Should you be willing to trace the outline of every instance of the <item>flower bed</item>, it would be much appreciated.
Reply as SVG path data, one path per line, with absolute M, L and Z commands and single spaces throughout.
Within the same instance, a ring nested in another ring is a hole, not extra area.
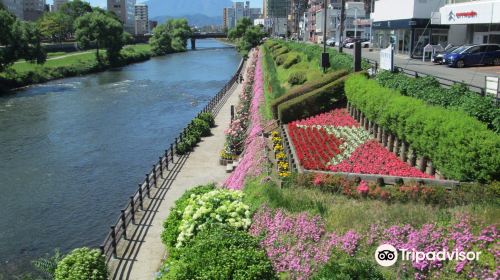
M 249 111 L 249 123 L 248 134 L 244 143 L 245 147 L 239 163 L 236 169 L 224 183 L 225 187 L 239 190 L 243 188 L 245 177 L 248 175 L 257 175 L 261 173 L 262 162 L 266 159 L 264 153 L 266 143 L 262 133 L 261 118 L 259 110 L 259 106 L 263 100 L 263 79 L 261 61 L 262 63 L 262 57 L 257 48 L 255 54 L 257 57 L 257 63 L 253 88 L 253 95 Z
M 406 177 L 433 178 L 417 169 L 412 167 L 401 161 L 393 154 L 380 145 L 377 141 L 373 139 L 367 131 L 360 127 L 358 123 L 349 115 L 345 109 L 336 109 L 336 110 L 303 120 L 293 122 L 288 125 L 289 133 L 300 163 L 305 169 L 368 174 L 375 174 Z

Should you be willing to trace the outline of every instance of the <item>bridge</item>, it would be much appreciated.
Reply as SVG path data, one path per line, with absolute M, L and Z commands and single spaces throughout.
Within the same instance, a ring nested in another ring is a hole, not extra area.
M 194 32 L 190 38 L 191 42 L 191 49 L 196 49 L 196 39 L 218 38 L 227 38 L 227 34 L 223 32 Z

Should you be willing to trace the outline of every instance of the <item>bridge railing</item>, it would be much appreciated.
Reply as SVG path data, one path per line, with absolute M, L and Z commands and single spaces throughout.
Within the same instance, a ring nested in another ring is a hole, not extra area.
M 158 162 L 155 163 L 150 171 L 146 174 L 142 183 L 138 184 L 138 188 L 134 194 L 130 196 L 127 203 L 124 208 L 120 210 L 120 214 L 114 223 L 110 227 L 110 229 L 104 240 L 100 246 L 100 251 L 105 257 L 107 263 L 113 258 L 117 258 L 117 249 L 119 242 L 127 238 L 127 229 L 131 224 L 136 224 L 136 219 L 138 212 L 143 211 L 145 200 L 151 198 L 152 189 L 160 187 L 159 182 L 163 177 L 164 173 L 172 171 L 176 163 L 174 160 L 175 151 L 177 150 L 178 144 L 186 136 L 187 126 L 181 132 L 159 158 Z M 199 113 L 198 116 L 202 113 L 209 112 L 217 114 L 222 101 L 238 79 L 243 68 L 244 60 L 242 59 L 235 73 L 231 78 L 224 86 L 208 103 Z

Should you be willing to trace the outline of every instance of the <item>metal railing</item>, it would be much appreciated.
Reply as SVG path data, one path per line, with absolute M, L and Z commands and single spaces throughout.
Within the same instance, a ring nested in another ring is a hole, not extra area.
M 145 175 L 144 181 L 138 185 L 137 191 L 130 197 L 128 202 L 121 212 L 114 224 L 110 226 L 110 230 L 100 247 L 100 251 L 105 257 L 107 264 L 113 258 L 117 258 L 117 246 L 120 241 L 127 238 L 127 229 L 130 224 L 135 224 L 137 212 L 144 210 L 144 200 L 151 198 L 151 189 L 159 187 L 159 182 L 163 177 L 164 172 L 172 170 L 175 164 L 174 157 L 178 145 L 186 136 L 189 125 L 175 138 L 174 143 L 170 144 L 169 148 L 165 150 L 163 155 L 159 157 L 158 162 L 154 164 L 151 171 Z M 224 86 L 208 103 L 200 112 L 197 116 L 203 113 L 210 112 L 216 115 L 220 110 L 222 105 L 221 101 L 224 100 L 227 94 L 238 79 L 243 68 L 244 63 L 244 59 L 242 59 L 235 74 L 232 77 Z

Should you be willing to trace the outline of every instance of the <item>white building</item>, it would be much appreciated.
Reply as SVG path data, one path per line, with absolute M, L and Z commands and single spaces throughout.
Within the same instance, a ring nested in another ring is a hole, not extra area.
M 361 24 L 363 23 L 362 19 L 366 19 L 367 15 L 364 6 L 364 2 L 347 2 L 346 6 L 343 38 L 350 37 L 369 37 L 369 28 L 365 28 L 366 24 Z M 340 42 L 340 12 L 341 14 L 340 6 L 330 6 L 327 11 L 327 29 L 328 31 L 327 38 L 335 38 L 336 42 Z M 324 10 L 320 10 L 316 12 L 316 34 L 318 42 L 322 42 L 323 38 L 324 18 Z
M 21 0 L 0 0 L 7 10 L 18 18 L 22 19 L 24 18 L 23 13 L 23 1 Z
M 392 43 L 394 44 L 395 52 L 413 57 L 421 57 L 423 52 L 423 47 L 428 44 L 446 46 L 448 43 L 448 25 L 431 24 L 431 14 L 436 12 L 445 5 L 445 0 L 377 0 L 372 14 L 373 26 L 373 42 L 375 47 L 386 48 Z
M 118 16 L 123 23 L 124 27 L 124 30 L 130 33 L 135 33 L 135 8 L 136 0 L 107 0 L 107 7 L 108 11 L 112 11 Z
M 150 32 L 149 27 L 148 6 L 145 4 L 136 4 L 135 7 L 135 35 L 142 35 L 146 34 Z
M 439 14 L 433 16 L 433 22 L 450 25 L 449 36 L 449 43 L 453 45 L 459 45 L 469 43 L 479 44 L 484 43 L 496 43 L 500 44 L 500 0 L 482 0 L 470 1 L 448 0 L 446 5 L 439 9 Z

